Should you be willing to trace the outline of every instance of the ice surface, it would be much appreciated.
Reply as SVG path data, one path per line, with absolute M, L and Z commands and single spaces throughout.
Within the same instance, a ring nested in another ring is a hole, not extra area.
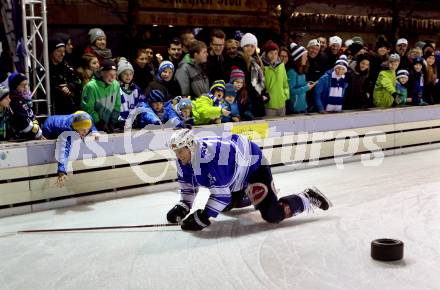
M 346 164 L 343 170 L 330 166 L 278 174 L 274 174 L 275 183 L 283 195 L 300 191 L 306 186 L 317 185 L 336 205 L 327 212 L 316 210 L 314 214 L 296 216 L 277 225 L 266 224 L 258 213 L 250 208 L 232 211 L 217 218 L 208 229 L 194 234 L 183 232 L 177 227 L 86 232 L 26 234 L 3 234 L 26 229 L 124 225 L 166 223 L 165 214 L 179 198 L 177 191 L 164 192 L 0 219 L 0 289 L 78 289 L 82 290 L 91 289 L 440 289 L 440 193 L 439 163 L 440 149 L 386 158 L 380 167 L 365 167 L 359 162 Z M 370 258 L 370 241 L 383 237 L 402 239 L 405 244 L 404 260 L 391 263 L 376 262 Z M 207 200 L 207 190 L 201 190 L 195 208 L 201 208 Z

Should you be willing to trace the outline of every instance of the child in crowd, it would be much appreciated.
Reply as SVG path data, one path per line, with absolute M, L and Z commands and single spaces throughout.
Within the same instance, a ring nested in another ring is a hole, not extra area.
M 138 48 L 136 51 L 132 62 L 134 70 L 134 82 L 140 87 L 141 91 L 148 95 L 145 91 L 151 81 L 153 81 L 155 74 L 155 67 L 153 61 L 153 50 L 150 48 Z
M 173 63 L 169 61 L 162 61 L 159 66 L 157 75 L 155 80 L 149 83 L 148 87 L 145 91 L 145 95 L 148 95 L 149 92 L 154 89 L 158 89 L 162 91 L 165 97 L 166 102 L 167 101 L 171 100 L 175 97 L 181 95 L 181 91 L 179 83 L 174 79 L 174 75 L 175 69 Z
M 2 85 L 0 85 L 0 141 L 4 141 L 9 139 L 10 138 L 9 133 L 10 129 L 9 129 L 11 113 L 10 106 L 9 108 L 10 102 L 9 91 L 7 87 Z
M 41 139 L 43 136 L 38 122 L 32 108 L 32 95 L 29 89 L 27 77 L 23 74 L 14 71 L 8 78 L 9 93 L 11 101 L 10 104 L 11 115 L 10 122 L 10 126 L 15 138 L 28 140 L 37 139 Z
M 124 127 L 125 122 L 129 116 L 130 112 L 136 108 L 139 102 L 145 102 L 146 100 L 145 96 L 141 92 L 139 87 L 133 82 L 134 70 L 131 64 L 124 58 L 119 59 L 117 72 L 120 86 L 121 104 L 120 115 L 119 117 L 120 127 Z
M 85 49 L 84 53 L 87 53 L 95 55 L 98 59 L 99 62 L 102 66 L 104 59 L 111 59 L 112 57 L 112 51 L 108 48 L 107 47 L 107 40 L 106 35 L 102 29 L 98 28 L 91 28 L 88 33 L 90 44 L 90 46 Z
M 94 55 L 90 53 L 86 53 L 82 56 L 81 61 L 81 66 L 77 68 L 77 71 L 81 79 L 82 83 L 82 87 L 84 87 L 93 77 L 95 73 L 99 70 L 100 66 L 100 64 L 97 57 Z
M 408 91 L 406 85 L 409 79 L 409 72 L 406 70 L 399 70 L 396 77 L 397 79 L 396 91 L 398 95 L 398 98 L 396 98 L 396 103 L 402 105 L 404 105 L 412 102 L 411 98 L 408 98 Z
M 236 90 L 232 84 L 228 83 L 225 87 L 225 94 L 224 99 L 221 103 L 221 107 L 226 110 L 231 112 L 231 114 L 227 116 L 223 116 L 221 117 L 221 121 L 222 123 L 233 122 L 239 122 L 240 120 L 240 116 L 238 106 L 236 100 Z
M 218 80 L 213 83 L 208 94 L 209 95 L 202 95 L 193 101 L 193 105 L 194 125 L 202 125 L 216 123 L 221 123 L 221 116 L 229 116 L 231 112 L 225 109 L 221 108 L 220 103 L 224 99 L 225 86 L 225 82 L 222 80 Z
M 158 125 L 164 124 L 168 122 L 172 123 L 172 127 L 181 127 L 182 125 L 180 119 L 177 114 L 173 108 L 171 101 L 166 102 L 164 94 L 159 90 L 151 90 L 147 98 L 148 103 L 142 102 L 139 103 L 137 107 L 141 109 L 141 113 L 139 115 L 138 126 L 142 128 L 149 124 Z
M 424 61 L 422 57 L 417 57 L 413 59 L 413 60 L 409 78 L 408 89 L 408 95 L 412 100 L 412 105 L 429 105 L 423 100 L 424 86 L 424 79 L 425 75 L 424 70 Z
M 113 132 L 114 127 L 118 124 L 121 106 L 120 86 L 116 78 L 116 74 L 117 70 L 116 65 L 112 60 L 105 59 L 101 66 L 101 67 L 92 80 L 84 87 L 82 95 L 82 108 L 91 115 L 93 121 L 99 130 L 103 130 L 109 133 Z
M 335 64 L 334 69 L 328 71 L 319 79 L 314 91 L 315 105 L 319 113 L 336 112 L 341 112 L 345 91 L 347 87 L 347 83 L 345 77 L 345 73 L 347 72 L 348 64 L 346 55 L 341 55 Z
M 345 94 L 343 108 L 348 110 L 359 109 L 365 109 L 369 107 L 370 101 L 369 94 L 371 87 L 371 83 L 369 79 L 370 57 L 367 53 L 360 54 L 351 62 L 350 69 L 347 75 L 347 89 Z
M 178 96 L 172 101 L 175 102 L 175 110 L 180 119 L 182 123 L 181 127 L 185 127 L 188 125 L 192 126 L 194 125 L 194 121 L 192 111 L 192 102 L 190 98 L 186 98 Z
M 398 97 L 396 89 L 397 82 L 396 75 L 396 71 L 399 66 L 400 62 L 400 56 L 395 53 L 389 56 L 388 61 L 388 70 L 384 70 L 380 72 L 376 82 L 373 94 L 373 102 L 376 107 L 390 107 L 394 104 L 396 104 L 395 99 Z
M 89 134 L 97 141 L 99 138 L 99 134 L 94 125 L 90 115 L 83 111 L 78 111 L 73 114 L 67 115 L 56 115 L 48 117 L 44 123 L 43 128 L 43 134 L 46 139 L 57 139 L 62 133 L 75 131 L 82 140 Z M 59 154 L 57 158 L 58 164 L 58 176 L 56 184 L 60 187 L 62 187 L 67 179 L 67 172 L 69 157 L 73 141 L 72 138 L 76 135 L 68 134 L 60 139 L 61 143 L 61 147 L 59 149 Z
M 253 120 L 254 118 L 252 111 L 252 107 L 251 100 L 249 99 L 245 81 L 245 76 L 244 72 L 237 67 L 233 66 L 231 71 L 230 78 L 230 83 L 232 83 L 234 87 L 237 92 L 236 97 L 239 110 L 240 114 L 240 119 L 246 121 Z

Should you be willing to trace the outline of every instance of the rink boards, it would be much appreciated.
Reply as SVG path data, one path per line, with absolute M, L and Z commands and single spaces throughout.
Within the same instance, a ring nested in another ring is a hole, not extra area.
M 71 162 L 74 174 L 69 174 L 69 180 L 62 189 L 55 186 L 57 165 L 55 158 L 55 141 L 47 141 L 0 144 L 0 216 L 24 213 L 62 206 L 68 206 L 90 201 L 102 200 L 166 189 L 175 188 L 176 168 L 173 154 L 165 145 L 171 133 L 171 129 L 144 131 L 139 137 L 139 132 L 134 132 L 134 137 L 129 134 L 115 134 L 104 136 L 97 144 L 90 140 L 78 145 L 78 159 Z M 440 147 L 440 106 L 430 106 L 340 113 L 328 115 L 295 116 L 246 122 L 196 127 L 195 131 L 198 136 L 226 135 L 232 132 L 241 132 L 252 137 L 262 148 L 265 155 L 276 171 L 291 170 L 334 163 L 342 167 L 344 162 L 359 160 L 367 166 L 374 166 L 384 156 Z

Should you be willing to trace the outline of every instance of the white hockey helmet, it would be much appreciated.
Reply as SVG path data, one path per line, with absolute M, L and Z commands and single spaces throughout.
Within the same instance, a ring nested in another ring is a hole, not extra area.
M 185 147 L 191 148 L 193 145 L 194 139 L 194 135 L 191 129 L 179 129 L 173 133 L 170 139 L 169 144 L 170 149 L 175 150 Z

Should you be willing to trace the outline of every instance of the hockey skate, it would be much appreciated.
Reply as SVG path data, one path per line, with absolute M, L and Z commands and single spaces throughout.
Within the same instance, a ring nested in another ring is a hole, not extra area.
M 329 199 L 318 189 L 315 187 L 311 187 L 313 188 L 307 188 L 302 192 L 304 195 L 309 201 L 313 206 L 319 208 L 323 210 L 327 210 L 331 207 L 333 206 L 333 205 Z

